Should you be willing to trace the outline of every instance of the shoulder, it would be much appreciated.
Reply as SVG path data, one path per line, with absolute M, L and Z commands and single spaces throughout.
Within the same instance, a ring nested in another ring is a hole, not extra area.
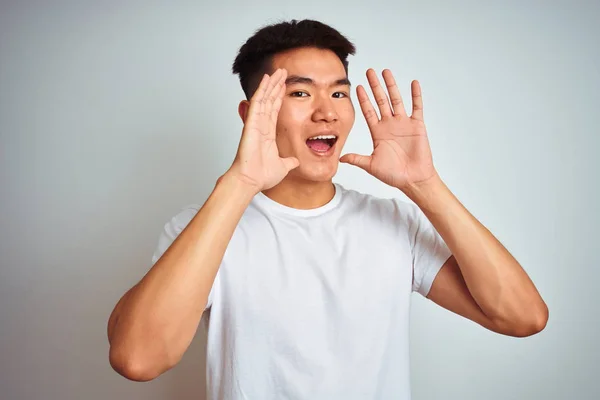
M 349 213 L 352 211 L 359 212 L 364 215 L 368 215 L 375 216 L 396 222 L 400 220 L 403 221 L 414 221 L 418 216 L 420 209 L 413 203 L 398 197 L 385 198 L 376 196 L 372 194 L 362 192 L 352 189 L 348 189 L 338 184 L 335 185 L 342 191 L 343 205 Z
M 165 226 L 165 230 L 171 233 L 176 234 L 180 233 L 189 223 L 200 210 L 201 206 L 197 204 L 190 204 L 181 208 L 166 222 Z
M 182 208 L 176 213 L 165 223 L 161 232 L 158 238 L 158 243 L 152 258 L 152 263 L 154 264 L 170 246 L 177 237 L 185 228 L 198 212 L 201 206 L 195 204 L 189 205 Z

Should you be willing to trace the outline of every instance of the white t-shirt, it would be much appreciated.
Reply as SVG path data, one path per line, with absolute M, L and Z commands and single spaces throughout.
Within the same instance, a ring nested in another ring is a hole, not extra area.
M 438 271 L 452 253 L 417 205 L 396 199 L 382 199 L 350 190 L 336 184 L 335 196 L 329 203 L 317 209 L 297 210 L 277 203 L 260 193 L 254 198 L 242 217 L 228 246 L 210 294 L 207 353 L 207 400 L 297 400 L 410 399 L 409 358 L 409 312 L 411 291 L 426 296 Z M 166 224 L 153 259 L 155 263 L 198 211 L 200 206 L 192 206 L 185 209 Z

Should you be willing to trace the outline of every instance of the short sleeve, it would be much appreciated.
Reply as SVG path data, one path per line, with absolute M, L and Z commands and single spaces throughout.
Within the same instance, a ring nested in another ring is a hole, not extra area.
M 426 297 L 430 290 L 434 280 L 444 263 L 449 259 L 452 254 L 446 243 L 419 207 L 415 205 L 411 205 L 411 214 L 410 235 L 412 253 L 413 271 L 413 281 L 412 288 L 413 292 L 417 292 Z
M 159 236 L 157 245 L 152 258 L 152 266 L 156 263 L 168 249 L 179 235 L 191 221 L 198 212 L 201 206 L 197 205 L 191 205 L 184 208 L 176 215 L 169 220 L 164 226 Z M 212 304 L 214 293 L 214 289 L 217 283 L 219 276 L 218 272 L 209 295 L 206 308 L 209 308 Z

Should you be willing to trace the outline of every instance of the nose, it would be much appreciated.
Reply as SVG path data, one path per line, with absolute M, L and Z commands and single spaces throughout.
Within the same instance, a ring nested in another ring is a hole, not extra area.
M 338 120 L 338 115 L 332 98 L 328 95 L 323 95 L 315 98 L 315 106 L 313 114 L 313 122 L 325 122 L 330 123 Z

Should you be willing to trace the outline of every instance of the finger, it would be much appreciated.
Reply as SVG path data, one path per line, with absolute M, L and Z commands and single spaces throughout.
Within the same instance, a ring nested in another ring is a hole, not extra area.
M 287 158 L 282 158 L 282 163 L 283 161 L 284 165 L 288 172 L 298 167 L 299 165 L 299 161 L 297 158 L 293 157 L 289 157 Z
M 367 72 L 367 78 L 380 112 L 382 118 L 391 116 L 393 115 L 387 95 L 384 89 L 380 84 L 379 80 L 374 70 L 370 68 Z
M 256 110 L 256 114 L 261 115 L 270 115 L 272 104 L 272 100 L 271 98 L 273 89 L 276 85 L 281 72 L 278 68 L 269 78 L 267 82 L 264 82 L 265 86 L 264 90 L 261 97 L 257 99 Z
M 267 74 L 263 74 L 263 76 L 259 84 L 259 85 L 254 94 L 250 100 L 252 101 L 255 100 L 259 100 L 263 98 L 266 91 L 267 86 L 270 79 L 270 76 Z
M 423 121 L 423 105 L 421 89 L 419 82 L 417 80 L 413 80 L 411 85 L 412 97 L 413 109 L 411 117 L 417 120 Z
M 375 127 L 379 121 L 378 116 L 370 101 L 366 91 L 362 85 L 358 85 L 357 88 L 357 96 L 359 103 L 361 109 L 366 120 L 368 126 L 371 128 Z
M 264 98 L 268 84 L 270 79 L 269 75 L 264 74 L 262 79 L 258 87 L 253 95 L 250 100 L 250 106 L 248 111 L 248 115 L 252 115 L 255 113 L 260 111 L 261 107 L 262 99 Z
M 286 89 L 285 80 L 282 80 L 279 92 L 274 102 L 273 101 L 273 105 L 270 117 L 272 122 L 274 126 L 276 125 L 279 112 L 281 108 Z
M 265 95 L 266 101 L 269 106 L 272 106 L 279 93 L 281 86 L 281 84 L 285 82 L 284 70 L 278 68 L 272 76 L 271 75 L 271 80 L 268 87 Z
M 281 86 L 285 81 L 284 75 L 284 71 L 278 68 L 271 77 L 271 81 L 265 95 L 266 99 L 262 107 L 263 112 L 271 121 L 276 122 L 278 112 L 273 113 L 273 107 L 279 95 L 281 90 Z
M 403 101 L 398 87 L 392 73 L 389 69 L 385 69 L 382 74 L 389 94 L 390 100 L 393 110 L 394 115 L 398 115 L 402 117 L 407 116 Z
M 360 155 L 358 154 L 350 153 L 345 155 L 340 158 L 340 162 L 350 164 L 358 167 L 368 172 L 370 171 L 371 159 L 373 158 L 370 156 Z
M 285 84 L 285 80 L 287 76 L 287 72 L 284 70 L 278 70 L 272 77 L 273 81 L 273 85 L 270 90 L 268 94 L 268 104 L 272 107 L 274 106 L 277 100 L 281 94 L 281 89 Z

